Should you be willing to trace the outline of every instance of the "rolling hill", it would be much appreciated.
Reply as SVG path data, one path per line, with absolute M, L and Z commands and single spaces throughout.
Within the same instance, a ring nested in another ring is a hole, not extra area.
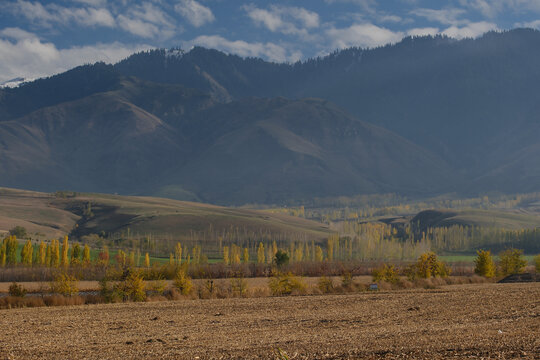
M 150 197 L 136 197 L 100 194 L 63 192 L 55 193 L 46 193 L 6 188 L 0 188 L 0 233 L 4 233 L 16 226 L 23 226 L 33 238 L 57 238 L 69 233 L 75 240 L 85 235 L 96 234 L 128 233 L 161 238 L 165 237 L 180 241 L 191 239 L 200 232 L 207 232 L 210 228 L 217 235 L 231 230 L 273 235 L 277 236 L 319 241 L 327 237 L 331 232 L 326 225 L 299 218 L 253 210 L 237 209 L 198 203 L 178 201 L 169 199 Z M 199 242 L 215 242 L 215 238 L 198 238 Z

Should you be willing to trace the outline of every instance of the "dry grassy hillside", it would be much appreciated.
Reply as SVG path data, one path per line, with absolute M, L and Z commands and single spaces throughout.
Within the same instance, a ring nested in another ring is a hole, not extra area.
M 52 194 L 4 188 L 0 188 L 0 232 L 5 232 L 17 225 L 25 227 L 30 235 L 35 238 L 50 238 L 57 237 L 70 233 L 75 236 L 92 234 L 120 232 L 129 230 L 132 234 L 163 234 L 180 239 L 190 237 L 192 232 L 204 231 L 211 228 L 217 231 L 235 228 L 256 232 L 287 234 L 317 240 L 325 238 L 330 232 L 326 225 L 295 217 L 252 210 L 237 209 L 197 203 L 150 197 L 142 197 L 96 194 L 74 194 L 70 192 Z

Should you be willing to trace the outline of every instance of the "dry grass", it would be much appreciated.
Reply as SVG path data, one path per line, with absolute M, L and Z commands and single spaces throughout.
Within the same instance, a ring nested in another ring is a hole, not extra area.
M 521 284 L 477 284 L 446 286 L 436 290 L 416 289 L 412 290 L 341 295 L 282 297 L 277 298 L 225 299 L 157 302 L 0 310 L 0 358 L 51 359 L 85 358 L 90 359 L 162 358 L 166 359 L 221 358 L 273 358 L 277 348 L 298 359 L 395 358 L 527 358 L 532 359 L 540 357 L 540 283 Z

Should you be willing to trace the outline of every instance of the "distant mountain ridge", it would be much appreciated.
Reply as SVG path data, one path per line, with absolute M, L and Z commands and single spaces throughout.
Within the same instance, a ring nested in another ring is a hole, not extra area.
M 392 192 L 416 196 L 454 191 L 463 193 L 540 191 L 540 142 L 537 135 L 540 128 L 540 32 L 525 28 L 501 33 L 489 33 L 478 39 L 457 40 L 441 37 L 406 38 L 398 44 L 372 49 L 353 48 L 297 64 L 277 64 L 197 47 L 188 52 L 177 49 L 149 51 L 133 55 L 114 65 L 98 64 L 79 67 L 59 75 L 35 81 L 13 89 L 0 89 L 0 185 L 45 190 L 67 188 L 84 191 L 117 192 L 124 194 L 156 194 L 185 199 L 232 204 L 252 202 L 276 202 L 313 197 Z

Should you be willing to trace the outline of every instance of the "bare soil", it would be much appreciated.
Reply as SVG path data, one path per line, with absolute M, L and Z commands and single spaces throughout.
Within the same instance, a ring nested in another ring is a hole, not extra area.
M 0 310 L 0 359 L 163 359 L 276 358 L 275 351 L 281 348 L 291 359 L 410 358 L 436 359 L 445 358 L 517 358 L 540 359 L 540 283 L 520 283 L 516 284 L 479 284 L 446 286 L 439 289 L 357 293 L 347 295 L 297 296 L 278 298 L 261 298 L 209 300 L 184 300 L 180 301 Z

